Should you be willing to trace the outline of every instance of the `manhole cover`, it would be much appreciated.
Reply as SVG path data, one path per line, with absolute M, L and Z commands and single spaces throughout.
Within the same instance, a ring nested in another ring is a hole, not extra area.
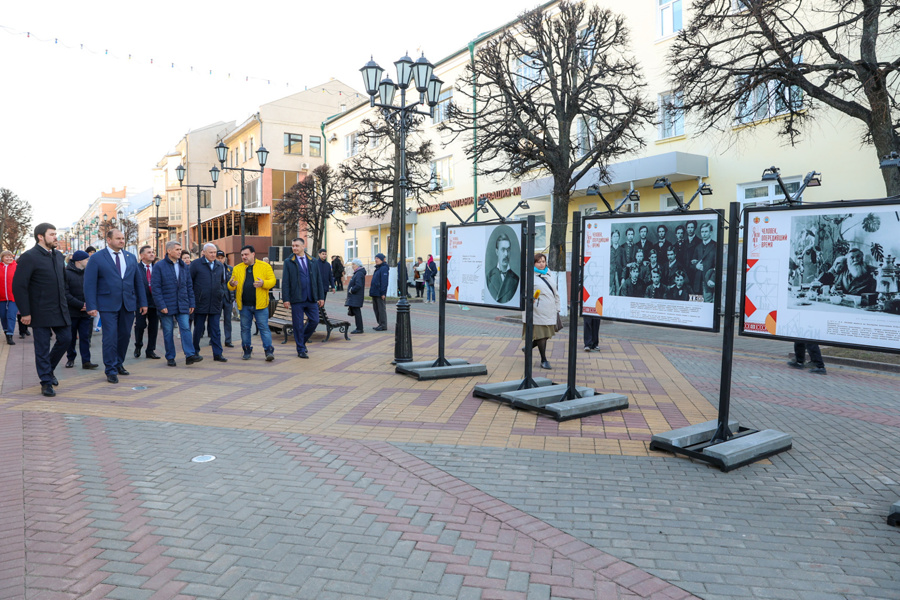
M 213 461 L 216 457 L 212 455 L 201 455 L 193 458 L 191 460 L 196 463 L 204 463 Z
M 132 388 L 132 390 L 137 391 L 143 391 L 148 389 L 148 386 L 139 385 Z

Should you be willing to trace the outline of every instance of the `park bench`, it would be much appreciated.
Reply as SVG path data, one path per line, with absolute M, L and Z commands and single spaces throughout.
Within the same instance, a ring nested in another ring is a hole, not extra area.
M 274 304 L 274 310 L 271 310 L 272 304 L 270 307 L 269 326 L 270 330 L 282 332 L 284 337 L 282 344 L 287 343 L 288 337 L 293 335 L 292 316 L 291 310 L 284 308 L 283 303 L 278 302 Z M 319 325 L 324 325 L 326 328 L 326 336 L 323 341 L 328 341 L 333 329 L 337 329 L 344 334 L 345 339 L 349 341 L 349 329 L 350 325 L 349 321 L 341 320 L 328 317 L 325 307 L 319 307 Z

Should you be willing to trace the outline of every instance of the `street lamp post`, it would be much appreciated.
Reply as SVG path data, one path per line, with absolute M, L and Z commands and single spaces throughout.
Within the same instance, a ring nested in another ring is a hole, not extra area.
M 426 60 L 423 54 L 415 63 L 407 54 L 394 63 L 397 71 L 397 83 L 393 82 L 389 77 L 381 78 L 384 71 L 373 59 L 360 69 L 366 90 L 370 97 L 370 107 L 380 107 L 383 118 L 400 137 L 399 173 L 400 193 L 400 229 L 399 236 L 400 254 L 398 266 L 398 285 L 397 322 L 395 330 L 395 363 L 412 361 L 410 306 L 407 298 L 406 247 L 406 193 L 407 185 L 406 140 L 413 113 L 433 117 L 433 108 L 437 104 L 443 82 L 433 75 L 433 65 Z M 410 104 L 406 103 L 406 90 L 414 80 L 420 99 Z M 400 106 L 393 104 L 396 88 L 400 88 Z M 429 106 L 428 112 L 417 110 L 418 105 Z M 380 102 L 374 101 L 377 93 Z
M 240 216 L 241 238 L 241 247 L 245 246 L 245 172 L 251 172 L 263 174 L 269 153 L 262 144 L 256 151 L 260 169 L 253 169 L 241 167 L 226 167 L 225 162 L 227 158 L 228 148 L 221 140 L 215 147 L 218 159 L 221 167 L 221 171 L 239 171 L 241 175 L 241 212 Z M 216 183 L 219 177 L 220 169 L 214 166 L 210 171 L 213 182 Z
M 207 186 L 196 184 L 185 185 L 183 182 L 185 177 L 186 169 L 183 164 L 179 164 L 175 170 L 181 187 L 195 188 L 197 192 L 197 243 L 201 253 L 203 243 L 201 229 L 201 189 L 214 189 L 217 184 L 219 173 L 215 166 L 209 171 L 214 182 L 212 186 Z
M 153 198 L 156 209 L 156 219 L 155 223 L 156 227 L 156 255 L 159 256 L 160 252 L 159 243 L 160 245 L 159 230 L 159 209 L 161 202 L 161 195 L 157 195 Z

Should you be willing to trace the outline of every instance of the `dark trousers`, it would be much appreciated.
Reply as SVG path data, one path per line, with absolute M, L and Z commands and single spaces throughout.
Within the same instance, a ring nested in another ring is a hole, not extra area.
M 596 348 L 599 344 L 599 331 L 601 320 L 600 318 L 591 316 L 584 316 L 583 319 L 584 345 L 589 348 Z
M 298 352 L 306 352 L 306 343 L 316 329 L 319 323 L 319 308 L 317 302 L 306 302 L 302 303 L 291 303 L 292 323 L 295 341 Z M 303 323 L 304 315 L 306 315 L 306 324 Z
M 193 343 L 195 351 L 199 355 L 200 341 L 204 334 L 207 327 L 209 332 L 210 344 L 214 356 L 221 356 L 223 352 L 219 322 L 219 313 L 202 314 L 194 313 L 193 330 Z
M 232 319 L 233 307 L 234 301 L 225 299 L 223 302 L 222 312 L 224 340 L 225 343 L 232 343 Z
M 425 285 L 423 281 L 417 281 L 415 284 L 416 293 L 416 297 L 419 298 L 424 296 L 424 289 Z
M 74 361 L 76 357 L 76 342 L 79 342 L 79 347 L 82 365 L 91 362 L 90 348 L 93 326 L 93 318 L 85 314 L 85 317 L 71 317 L 71 340 L 67 352 L 67 357 L 69 361 Z
M 807 342 L 794 342 L 794 349 L 797 362 L 802 364 L 805 360 L 805 356 L 808 351 L 810 362 L 814 363 L 819 368 L 824 368 L 824 363 L 819 345 L 815 343 Z
M 383 328 L 387 328 L 387 317 L 385 299 L 379 296 L 375 297 L 372 297 L 374 311 L 378 327 Z
M 106 375 L 117 374 L 117 369 L 123 365 L 130 341 L 132 328 L 134 320 L 134 312 L 128 311 L 124 307 L 116 311 L 100 311 L 102 334 L 102 352 Z
M 357 331 L 362 331 L 364 327 L 361 307 L 348 307 L 349 311 L 354 317 Z
M 140 351 L 143 346 L 143 339 L 144 331 L 147 330 L 147 337 L 146 352 L 152 352 L 156 350 L 159 324 L 159 317 L 156 308 L 148 308 L 146 315 L 141 315 L 138 311 L 135 315 L 134 337 L 135 341 L 135 350 Z
M 344 290 L 343 281 L 343 276 L 339 277 L 335 277 L 335 290 L 338 291 L 342 291 Z
M 58 327 L 33 327 L 34 346 L 36 370 L 42 384 L 51 383 L 53 376 L 53 372 L 66 352 L 71 340 L 71 327 L 63 325 Z M 56 335 L 56 340 L 51 350 L 50 345 L 51 335 Z

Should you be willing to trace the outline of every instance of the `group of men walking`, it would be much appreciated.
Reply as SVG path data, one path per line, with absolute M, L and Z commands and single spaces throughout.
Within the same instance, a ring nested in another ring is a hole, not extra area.
M 134 329 L 134 358 L 161 359 L 156 353 L 158 330 L 162 329 L 167 365 L 177 367 L 175 336 L 176 324 L 187 366 L 204 360 L 199 353 L 200 341 L 207 332 L 214 361 L 227 362 L 222 347 L 233 347 L 231 321 L 235 301 L 241 316 L 242 359 L 249 360 L 253 352 L 251 328 L 255 320 L 267 362 L 274 360 L 274 349 L 268 324 L 269 292 L 276 284 L 275 272 L 267 262 L 257 260 L 252 245 L 241 248 L 241 263 L 233 268 L 227 264 L 225 254 L 213 244 L 204 244 L 200 259 L 185 262 L 180 242 L 167 241 L 164 256 L 157 261 L 154 248 L 145 245 L 136 257 L 125 249 L 125 235 L 114 228 L 106 233 L 106 248 L 90 256 L 84 251 L 75 252 L 67 266 L 57 249 L 57 228 L 44 222 L 34 229 L 35 246 L 21 255 L 13 274 L 12 291 L 22 323 L 34 329 L 36 367 L 44 396 L 55 396 L 55 387 L 59 385 L 54 371 L 68 350 L 67 368 L 75 367 L 75 339 L 79 340 L 82 369 L 96 369 L 99 365 L 91 362 L 90 343 L 94 316 L 100 318 L 102 333 L 102 358 L 107 381 L 118 384 L 120 376 L 130 375 L 123 365 Z M 298 356 L 308 358 L 306 343 L 319 322 L 318 309 L 323 305 L 327 289 L 335 286 L 329 262 L 327 276 L 321 266 L 322 260 L 311 260 L 306 254 L 302 237 L 293 241 L 294 254 L 284 267 L 283 301 L 292 311 Z M 219 320 L 224 317 L 224 344 Z

